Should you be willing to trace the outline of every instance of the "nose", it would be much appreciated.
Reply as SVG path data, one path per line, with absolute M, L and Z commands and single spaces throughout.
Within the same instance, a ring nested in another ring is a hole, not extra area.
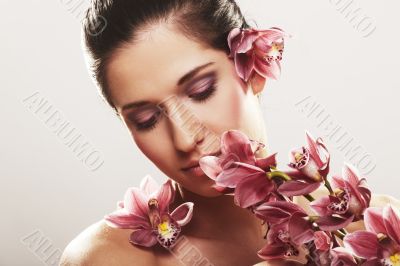
M 195 151 L 198 147 L 203 141 L 204 137 L 203 131 L 204 127 L 200 121 L 193 112 L 184 102 L 179 100 L 178 97 L 175 96 L 170 98 L 166 101 L 164 101 L 164 113 L 168 120 L 170 126 L 173 142 L 177 150 L 181 152 L 188 153 Z

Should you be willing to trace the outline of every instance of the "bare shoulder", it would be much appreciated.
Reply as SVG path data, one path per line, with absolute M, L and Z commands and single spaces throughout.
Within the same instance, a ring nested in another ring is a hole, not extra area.
M 60 262 L 60 266 L 89 266 L 93 265 L 100 266 L 113 266 L 144 265 L 148 266 L 156 265 L 156 261 L 152 252 L 148 250 L 133 246 L 128 241 L 129 231 L 125 230 L 112 228 L 106 225 L 103 219 L 93 224 L 84 230 L 69 243 L 63 252 Z

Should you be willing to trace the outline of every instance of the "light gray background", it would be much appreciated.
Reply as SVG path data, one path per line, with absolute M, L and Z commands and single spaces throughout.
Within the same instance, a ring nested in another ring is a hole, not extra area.
M 136 147 L 122 124 L 102 101 L 88 74 L 82 54 L 80 24 L 83 6 L 73 9 L 80 1 L 31 0 L 27 1 L 0 0 L 1 43 L 0 106 L 1 128 L 0 137 L 0 199 L 1 216 L 0 225 L 0 265 L 40 265 L 47 264 L 23 240 L 27 235 L 38 232 L 52 244 L 49 250 L 62 250 L 73 237 L 114 209 L 116 201 L 121 198 L 127 187 L 137 185 L 141 177 L 149 173 L 161 182 L 165 177 Z M 351 0 L 331 0 L 291 1 L 242 0 L 238 2 L 249 20 L 256 21 L 259 28 L 278 26 L 294 35 L 287 42 L 281 81 L 269 83 L 263 96 L 262 109 L 267 122 L 270 151 L 278 151 L 280 162 L 286 162 L 289 149 L 304 144 L 304 130 L 308 130 L 315 136 L 321 136 L 326 132 L 315 117 L 308 118 L 295 104 L 308 96 L 323 106 L 325 117 L 328 113 L 336 124 L 341 126 L 370 157 L 376 159 L 376 167 L 369 175 L 369 183 L 373 191 L 400 197 L 398 163 L 400 107 L 399 100 L 400 39 L 398 33 L 400 5 L 398 1 L 354 1 L 350 9 L 359 8 L 360 18 L 366 16 L 364 28 L 370 20 L 377 28 L 369 37 L 362 37 L 366 33 L 354 28 L 352 21 L 336 9 Z M 29 109 L 22 100 L 36 92 L 48 100 L 102 155 L 105 163 L 96 171 L 91 171 L 62 143 L 41 118 Z M 327 141 L 332 157 L 332 173 L 339 173 L 345 157 L 334 142 Z

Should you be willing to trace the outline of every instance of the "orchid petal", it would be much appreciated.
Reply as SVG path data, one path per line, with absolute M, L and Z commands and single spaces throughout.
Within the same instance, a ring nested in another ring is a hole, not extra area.
M 292 214 L 297 213 L 301 213 L 304 218 L 307 214 L 301 207 L 294 203 L 285 201 L 269 201 L 271 202 L 266 202 L 258 206 L 254 210 L 255 214 L 262 219 L 273 224 L 285 222 Z
M 168 206 L 173 202 L 175 194 L 175 191 L 172 186 L 172 181 L 173 180 L 169 179 L 161 186 L 161 188 L 158 192 L 156 198 L 158 200 L 159 208 L 160 213 L 168 212 Z
M 335 231 L 344 228 L 351 223 L 354 219 L 354 215 L 350 215 L 352 216 L 346 217 L 327 216 L 319 217 L 316 222 L 322 231 Z
M 281 29 L 277 27 L 271 27 L 271 28 L 264 30 L 260 31 L 260 37 L 265 43 L 269 43 L 274 42 L 285 37 L 290 37 L 290 34 L 289 34 L 285 32 Z
M 269 170 L 270 167 L 273 166 L 275 167 L 277 163 L 276 161 L 276 157 L 277 153 L 275 153 L 265 158 L 257 158 L 256 161 L 256 166 L 264 170 L 265 171 Z
M 192 218 L 193 214 L 193 207 L 195 205 L 191 202 L 186 202 L 177 207 L 171 214 L 171 217 L 176 221 L 179 226 L 183 226 L 187 224 Z
M 324 164 L 323 163 L 321 159 L 319 154 L 317 145 L 315 140 L 312 136 L 307 130 L 306 132 L 306 139 L 308 146 L 308 148 L 312 157 L 316 160 L 318 167 L 320 167 Z
M 242 41 L 239 45 L 236 50 L 236 53 L 245 53 L 249 51 L 253 46 L 253 44 L 258 37 L 259 35 L 258 31 L 254 31 L 244 30 L 244 36 Z
M 245 134 L 238 130 L 230 130 L 223 133 L 221 137 L 221 151 L 225 156 L 236 155 L 232 157 L 237 157 L 240 162 L 244 163 L 253 164 L 254 162 L 254 154 L 252 148 L 252 144 L 249 138 Z
M 229 48 L 232 51 L 236 51 L 238 43 L 236 43 L 236 47 L 233 46 L 233 41 L 240 33 L 241 35 L 241 29 L 239 28 L 233 28 L 230 32 L 227 39 Z
M 272 67 L 271 64 L 264 59 L 258 56 L 255 57 L 254 65 L 254 69 L 261 77 L 266 78 L 271 76 L 270 72 Z
M 238 162 L 234 162 L 236 163 L 233 163 L 231 168 L 223 171 L 219 175 L 216 180 L 216 185 L 220 186 L 227 187 L 235 188 L 239 182 L 246 178 L 250 178 L 250 177 L 263 174 L 265 175 L 265 172 L 261 169 L 257 167 L 247 164 Z
M 235 65 L 238 76 L 244 80 L 246 82 L 248 81 L 252 73 L 254 66 L 255 62 L 255 58 L 254 54 L 249 55 L 247 54 L 241 54 L 237 53 L 234 55 L 235 59 Z
M 289 221 L 289 231 L 291 239 L 296 245 L 300 245 L 304 243 L 306 243 L 313 240 L 314 238 L 314 231 L 312 228 L 312 224 L 308 221 L 304 219 L 303 214 L 294 213 L 291 217 Z
M 397 242 L 398 245 L 400 245 L 400 216 L 398 212 L 396 212 L 394 208 L 389 204 L 384 207 L 383 212 L 384 222 L 388 236 L 392 239 Z
M 155 193 L 160 187 L 156 180 L 151 177 L 150 175 L 147 175 L 141 180 L 139 188 L 147 195 L 149 196 Z
M 155 245 L 157 243 L 157 239 L 155 235 L 152 230 L 140 229 L 131 233 L 130 237 L 130 241 L 131 243 L 147 247 L 151 247 Z
M 354 187 L 355 187 L 358 185 L 359 179 L 358 175 L 359 176 L 358 172 L 356 168 L 350 164 L 346 163 L 342 170 L 342 174 L 344 179 L 348 182 Z
M 269 223 L 274 224 L 278 224 L 287 221 L 290 217 L 291 213 L 277 207 L 273 206 L 263 205 L 259 205 L 254 211 L 255 215 L 261 219 Z
M 104 219 L 107 225 L 108 225 L 115 228 L 128 229 L 149 228 L 150 228 L 149 220 L 145 217 L 140 216 L 133 214 L 128 213 L 127 211 L 123 209 L 119 209 L 112 213 L 104 216 Z
M 234 197 L 235 203 L 239 206 L 243 208 L 247 208 L 260 202 L 266 198 L 270 192 L 272 192 L 274 188 L 274 184 L 269 180 L 268 180 L 264 172 L 259 172 L 259 174 L 253 175 L 244 179 L 237 184 Z
M 366 207 L 367 208 L 368 207 L 367 202 L 363 197 L 360 192 L 357 186 L 357 184 L 355 185 L 345 180 L 346 187 L 350 193 L 351 197 L 350 204 L 351 205 L 350 207 L 355 214 L 360 215 L 362 214 Z
M 203 156 L 199 161 L 199 166 L 208 177 L 214 180 L 217 178 L 218 174 L 222 172 L 222 169 L 219 160 L 219 158 L 215 156 Z
M 370 189 L 366 187 L 360 185 L 357 189 L 359 192 L 363 201 L 363 205 L 366 207 L 369 207 L 370 205 L 371 198 L 372 194 Z
M 124 196 L 124 207 L 129 213 L 134 214 L 138 216 L 142 216 L 143 217 L 147 215 L 148 209 L 148 205 L 147 207 L 148 200 L 144 193 L 139 189 L 139 188 L 133 187 L 127 190 Z
M 356 232 L 348 234 L 344 237 L 344 244 L 345 248 L 349 250 L 354 254 L 362 258 L 369 259 L 373 259 L 377 257 L 378 251 L 380 248 L 377 236 L 374 233 L 365 231 L 356 231 Z
M 253 74 L 251 78 L 251 86 L 255 92 L 260 92 L 264 89 L 266 82 L 266 78 L 262 76 L 257 72 L 253 72 Z
M 360 265 L 362 266 L 377 266 L 377 265 L 381 266 L 382 262 L 381 259 L 374 259 L 366 261 L 365 262 Z
M 329 235 L 326 232 L 322 231 L 316 231 L 314 234 L 314 243 L 317 249 L 322 251 L 326 251 L 330 249 L 331 243 L 331 239 Z
M 305 175 L 305 174 L 300 171 L 296 169 L 290 171 L 287 171 L 283 172 L 292 178 L 292 179 L 297 180 L 305 180 L 309 178 Z
M 296 180 L 291 180 L 293 181 L 288 181 L 279 186 L 278 191 L 280 193 L 283 195 L 290 197 L 291 196 L 298 196 L 308 194 L 316 190 L 322 185 L 318 182 L 309 183 Z
M 382 209 L 383 208 L 374 207 L 370 207 L 365 210 L 364 215 L 364 220 L 365 226 L 367 230 L 376 234 L 377 234 L 381 233 L 386 235 L 387 234 L 383 216 Z
M 310 151 L 312 157 L 313 157 L 317 164 L 320 170 L 326 170 L 326 169 L 329 165 L 330 157 L 329 153 L 326 147 L 321 138 L 318 138 L 316 141 L 308 131 L 306 131 L 306 138 L 308 146 L 308 148 Z M 324 176 L 326 176 L 327 172 L 328 171 L 325 171 Z M 324 152 L 326 154 L 321 154 Z
M 285 256 L 285 250 L 283 246 L 278 244 L 274 244 L 274 245 L 267 244 L 260 250 L 257 253 L 259 257 L 265 260 L 277 259 L 284 258 Z
M 330 183 L 333 188 L 338 188 L 342 189 L 346 187 L 346 182 L 342 177 L 336 176 L 332 176 L 330 182 Z
M 328 207 L 331 202 L 331 197 L 329 196 L 324 196 L 322 197 L 317 199 L 310 203 L 310 206 L 318 215 L 323 216 L 331 215 L 332 213 L 332 212 Z

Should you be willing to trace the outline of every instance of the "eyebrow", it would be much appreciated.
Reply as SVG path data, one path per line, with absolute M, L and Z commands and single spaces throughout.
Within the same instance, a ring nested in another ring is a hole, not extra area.
M 184 75 L 178 80 L 177 85 L 178 86 L 182 86 L 182 85 L 195 77 L 199 71 L 200 72 L 203 69 L 215 63 L 216 62 L 210 62 L 196 67 Z M 136 101 L 138 102 L 133 102 L 125 105 L 122 107 L 121 112 L 128 109 L 141 107 L 150 103 L 147 101 Z

